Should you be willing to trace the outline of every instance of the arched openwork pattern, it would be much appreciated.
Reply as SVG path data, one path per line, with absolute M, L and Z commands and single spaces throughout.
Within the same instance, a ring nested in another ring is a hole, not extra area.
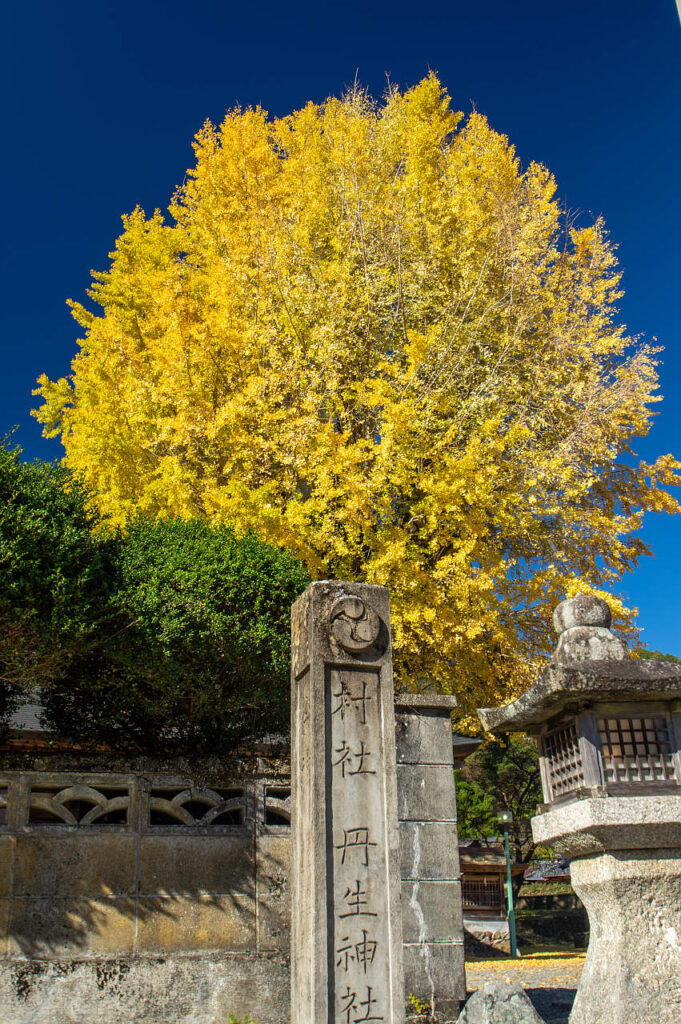
M 246 797 L 243 789 L 216 790 L 208 788 L 190 787 L 174 792 L 168 790 L 152 789 L 149 802 L 149 826 L 156 826 L 240 826 L 246 822 Z
M 94 824 L 127 824 L 129 820 L 130 794 L 128 789 L 120 788 L 109 790 L 102 790 L 83 783 L 79 783 L 56 790 L 31 788 L 28 824 L 65 824 L 75 826 L 86 826 Z
M 265 825 L 290 827 L 291 817 L 291 791 L 289 787 L 273 786 L 265 786 Z

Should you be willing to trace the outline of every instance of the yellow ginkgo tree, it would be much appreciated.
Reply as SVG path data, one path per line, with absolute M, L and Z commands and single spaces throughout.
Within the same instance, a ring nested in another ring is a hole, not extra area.
M 512 146 L 480 114 L 457 115 L 438 79 L 433 74 L 408 91 L 391 90 L 379 105 L 360 90 L 272 121 L 262 109 L 231 110 L 219 128 L 207 123 L 195 139 L 196 164 L 172 199 L 169 220 L 137 210 L 127 217 L 107 271 L 95 274 L 89 295 L 101 311 L 72 305 L 84 333 L 68 379 L 39 381 L 44 403 L 37 413 L 49 437 L 61 433 L 67 464 L 83 474 L 112 525 L 138 514 L 200 516 L 257 534 L 302 556 L 313 575 L 385 583 L 392 591 L 396 664 L 402 683 L 429 679 L 458 694 L 465 708 L 511 695 L 550 643 L 550 610 L 567 593 L 611 587 L 647 550 L 636 534 L 645 510 L 679 510 L 665 486 L 679 482 L 679 463 L 669 454 L 646 466 L 633 459 L 632 439 L 646 435 L 656 394 L 655 350 L 629 337 L 616 318 L 621 276 L 602 222 L 575 228 L 560 208 L 552 175 L 538 163 L 523 170 Z M 610 598 L 619 628 L 632 632 L 632 612 Z

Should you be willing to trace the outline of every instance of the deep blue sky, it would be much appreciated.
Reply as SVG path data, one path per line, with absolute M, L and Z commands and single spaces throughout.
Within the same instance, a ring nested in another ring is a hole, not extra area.
M 681 240 L 681 28 L 674 0 L 533 0 L 431 3 L 379 2 L 241 4 L 201 0 L 65 2 L 22 2 L 4 7 L 1 72 L 4 103 L 2 318 L 3 367 L 0 435 L 16 423 L 25 455 L 53 458 L 63 451 L 57 442 L 46 442 L 28 415 L 35 378 L 44 371 L 53 377 L 67 373 L 78 333 L 63 301 L 84 296 L 91 268 L 103 269 L 120 229 L 120 215 L 140 204 L 149 212 L 165 205 L 192 160 L 191 139 L 206 118 L 219 121 L 229 106 L 258 104 L 277 115 L 340 91 L 356 77 L 379 96 L 387 75 L 400 86 L 414 84 L 431 68 L 437 71 L 460 110 L 478 109 L 515 144 L 524 164 L 537 158 L 556 174 L 561 195 L 570 209 L 603 216 L 619 248 L 626 292 L 621 315 L 629 330 L 665 345 L 662 386 L 665 398 L 650 436 L 638 446 L 643 457 L 681 449 L 681 290 L 678 283 Z M 678 626 L 681 567 L 681 518 L 647 516 L 643 536 L 656 553 L 623 581 L 620 592 L 638 607 L 648 646 L 681 654 Z

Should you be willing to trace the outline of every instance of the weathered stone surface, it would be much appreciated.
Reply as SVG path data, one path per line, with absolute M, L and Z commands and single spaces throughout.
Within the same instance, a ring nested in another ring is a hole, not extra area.
M 587 909 L 590 925 L 589 949 L 569 1024 L 678 1024 L 681 1019 L 681 852 L 681 848 L 655 851 L 651 849 L 619 851 L 592 857 L 581 857 L 571 863 L 572 885 Z
M 485 986 L 472 994 L 458 1018 L 457 1024 L 543 1024 L 542 1019 L 537 1013 L 521 986 L 505 984 L 493 983 Z
M 370 585 L 326 581 L 312 584 L 292 609 L 292 782 L 293 786 L 292 959 L 292 1024 L 329 1024 L 373 1019 L 399 1024 L 404 1015 L 402 932 L 400 910 L 394 713 L 388 589 Z
M 408 880 L 442 879 L 449 880 L 458 876 L 458 850 L 456 824 L 439 822 L 401 822 L 399 827 L 400 843 L 401 876 L 403 881 Z M 457 874 L 451 874 L 454 869 Z
M 10 895 L 12 889 L 14 854 L 15 840 L 13 836 L 0 836 L 0 898 L 6 897 Z
M 463 976 L 465 971 L 463 942 L 458 940 L 421 943 L 404 943 L 405 995 L 412 994 L 422 1002 L 427 1002 L 438 1015 L 450 1020 L 457 1015 L 465 996 L 465 986 L 462 992 L 452 985 L 452 978 L 459 979 Z M 408 1007 L 413 1014 L 413 1006 Z
M 554 612 L 553 619 L 554 627 L 560 635 L 558 646 L 551 659 L 554 663 L 569 664 L 592 660 L 597 661 L 622 660 L 628 656 L 627 645 L 610 631 L 611 615 L 609 607 L 605 601 L 590 595 L 580 594 L 559 604 Z
M 270 894 L 278 894 L 288 890 L 288 882 L 291 865 L 291 843 L 290 836 L 275 836 L 260 834 L 257 840 L 257 889 L 259 895 Z
M 449 697 L 447 703 L 439 707 L 412 706 L 405 701 L 413 695 L 407 695 L 396 701 L 396 742 L 398 763 L 447 765 L 451 766 L 453 762 L 452 741 L 450 714 L 455 698 Z
M 396 699 L 396 742 L 398 765 L 398 804 L 401 836 L 402 912 L 404 946 L 405 996 L 413 995 L 448 1017 L 455 1016 L 466 995 L 460 875 L 455 819 L 456 807 L 453 770 L 451 711 L 457 702 L 452 696 L 432 694 L 400 694 Z M 425 853 L 421 844 L 424 822 L 427 835 L 437 836 L 440 842 L 430 844 Z M 449 841 L 442 842 L 443 829 Z
M 397 769 L 398 803 L 398 813 L 400 821 L 439 821 L 452 822 L 456 821 L 456 799 L 451 765 L 428 765 L 398 764 Z
M 458 700 L 453 694 L 439 693 L 433 689 L 426 692 L 399 691 L 395 693 L 395 709 L 420 714 L 426 714 L 430 712 L 435 712 L 440 716 L 449 715 L 458 705 Z
M 525 693 L 505 707 L 477 709 L 485 730 L 503 732 L 526 729 L 545 721 L 563 710 L 568 703 L 586 702 L 671 700 L 681 698 L 681 665 L 658 660 L 629 660 L 620 661 L 585 662 L 574 665 L 549 665 L 543 669 L 537 680 Z
M 255 898 L 235 893 L 228 895 L 172 896 L 148 897 L 138 902 L 136 950 L 140 953 L 152 953 L 165 954 L 177 952 L 192 953 L 201 950 L 236 951 L 254 949 L 256 945 L 256 929 Z
M 569 857 L 588 856 L 608 850 L 650 848 L 681 847 L 681 797 L 652 795 L 592 798 L 551 805 L 548 810 L 532 819 L 533 836 L 536 843 L 552 847 L 557 853 Z
M 4 957 L 7 955 L 9 928 L 10 900 L 2 896 L 0 899 L 0 957 Z M 0 1016 L 2 1012 L 2 1008 L 0 1004 Z
M 231 1012 L 239 1020 L 247 1016 L 264 1024 L 289 1024 L 289 958 L 278 954 L 264 955 L 232 953 L 209 957 L 196 956 L 133 957 L 110 959 L 0 962 L 0 1003 L 2 1024 L 160 1024 L 227 1024 Z
M 96 897 L 114 894 L 134 893 L 136 853 L 136 841 L 134 836 L 117 834 L 62 834 L 61 832 L 57 855 L 53 835 L 19 835 L 15 840 L 13 891 L 16 896 L 49 897 L 85 896 Z
M 51 957 L 76 956 L 83 953 L 91 955 L 131 954 L 134 948 L 135 932 L 135 912 L 134 901 L 113 897 L 103 897 L 98 899 L 28 898 L 14 898 L 11 902 L 8 930 L 8 956 L 13 957 Z
M 403 938 L 405 943 L 436 940 L 460 942 L 462 938 L 461 919 L 461 884 L 459 880 L 443 881 L 422 880 L 402 883 L 402 904 Z
M 279 897 L 266 895 L 258 897 L 257 906 L 257 945 L 259 950 L 266 951 L 277 951 L 288 954 L 290 949 L 290 924 L 291 916 L 290 901 Z
M 611 613 L 607 602 L 595 596 L 583 594 L 579 594 L 560 603 L 555 609 L 553 615 L 553 625 L 558 634 L 575 627 L 601 627 L 609 630 L 611 625 Z
M 258 839 L 257 864 L 257 912 L 258 948 L 265 950 L 279 950 L 288 952 L 290 944 L 290 924 L 291 916 L 289 879 L 291 844 L 290 837 L 261 835 Z
M 213 836 L 208 843 L 203 835 L 184 835 L 142 836 L 140 854 L 140 890 L 141 894 L 174 893 L 213 893 L 234 892 L 253 894 L 255 889 L 255 851 L 252 835 L 228 835 Z
M 590 661 L 620 661 L 628 656 L 628 650 L 624 641 L 614 636 L 610 630 L 600 627 L 576 626 L 563 632 L 560 637 L 556 650 L 552 656 L 551 660 L 556 663 L 568 665 Z

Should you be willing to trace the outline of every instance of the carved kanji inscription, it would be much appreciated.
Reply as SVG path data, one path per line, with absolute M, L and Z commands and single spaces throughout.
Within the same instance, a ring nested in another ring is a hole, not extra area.
M 394 719 L 388 595 L 384 587 L 324 581 L 312 584 L 294 608 L 293 643 L 301 645 L 299 655 L 294 651 L 292 682 L 292 765 L 294 861 L 292 875 L 292 1024 L 402 1024 L 404 1013 L 395 780 Z M 310 668 L 299 669 L 308 657 Z

